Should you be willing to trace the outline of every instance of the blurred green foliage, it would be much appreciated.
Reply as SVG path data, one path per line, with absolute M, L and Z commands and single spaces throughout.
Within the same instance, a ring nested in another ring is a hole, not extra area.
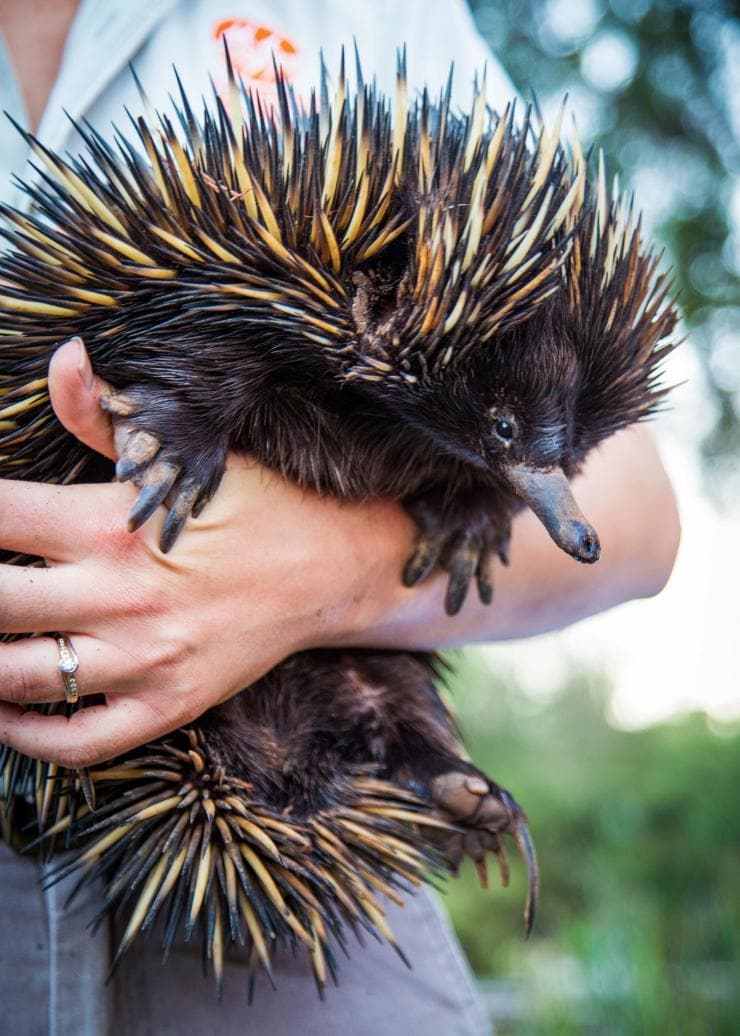
M 740 445 L 740 189 L 740 17 L 734 0 L 478 0 L 469 0 L 480 30 L 526 100 L 535 92 L 544 107 L 568 91 L 586 141 L 604 147 L 611 169 L 623 172 L 622 181 L 632 186 L 654 234 L 665 243 L 675 272 L 683 313 L 704 361 L 712 397 L 703 433 L 705 457 L 710 461 L 715 484 L 740 492 L 740 477 L 733 468 Z
M 493 872 L 490 891 L 480 891 L 472 865 L 448 885 L 445 899 L 477 975 L 497 978 L 493 988 L 514 990 L 511 1020 L 497 1023 L 500 1036 L 561 1036 L 592 1033 L 602 1036 L 735 1036 L 740 1030 L 740 809 L 740 728 L 712 729 L 704 716 L 694 715 L 675 722 L 635 732 L 616 731 L 607 721 L 608 682 L 579 676 L 546 703 L 534 703 L 502 677 L 495 677 L 482 656 L 474 653 L 459 659 L 450 684 L 469 752 L 477 764 L 510 790 L 527 810 L 538 849 L 542 876 L 542 905 L 535 933 L 528 944 L 522 938 L 523 866 L 512 858 L 512 887 L 502 890 Z

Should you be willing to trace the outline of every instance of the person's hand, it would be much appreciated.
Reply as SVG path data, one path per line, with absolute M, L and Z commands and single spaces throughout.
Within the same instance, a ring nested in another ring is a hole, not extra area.
M 136 490 L 128 484 L 56 486 L 0 480 L 0 548 L 46 557 L 48 568 L 0 565 L 0 630 L 11 634 L 58 630 L 68 635 L 79 658 L 78 681 L 81 695 L 105 695 L 106 703 L 78 710 L 69 719 L 25 709 L 30 704 L 64 699 L 56 641 L 47 635 L 0 645 L 0 740 L 27 754 L 74 767 L 89 766 L 172 731 L 253 682 L 289 654 L 341 636 L 348 616 L 359 616 L 372 587 L 383 584 L 403 595 L 398 574 L 413 537 L 409 520 L 392 504 L 344 505 L 302 491 L 240 457 L 232 456 L 220 489 L 199 518 L 189 521 L 171 554 L 163 555 L 157 546 L 164 509 L 134 535 L 126 530 L 126 518 Z M 93 448 L 110 457 L 116 453 L 109 424 L 96 402 L 104 386 L 94 378 L 82 346 L 74 340 L 57 351 L 50 369 L 50 391 L 56 412 L 66 427 Z M 375 551 L 380 538 L 388 537 L 389 548 Z

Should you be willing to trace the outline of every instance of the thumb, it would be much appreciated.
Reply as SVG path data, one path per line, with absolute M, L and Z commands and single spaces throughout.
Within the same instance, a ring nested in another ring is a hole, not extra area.
M 82 339 L 78 337 L 68 341 L 58 348 L 52 357 L 49 368 L 49 392 L 52 405 L 57 416 L 66 429 L 95 451 L 112 459 L 116 457 L 111 423 L 100 407 L 100 397 L 110 391 L 110 387 L 95 375 Z

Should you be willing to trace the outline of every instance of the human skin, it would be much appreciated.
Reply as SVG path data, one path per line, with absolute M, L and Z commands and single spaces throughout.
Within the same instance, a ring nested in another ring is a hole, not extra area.
M 40 122 L 60 65 L 65 42 L 79 4 L 79 0 L 3 0 L 0 4 L 0 28 L 5 46 L 11 56 L 14 70 L 22 92 L 29 128 L 34 132 Z
M 199 518 L 190 520 L 172 552 L 164 556 L 157 546 L 164 508 L 136 534 L 126 531 L 126 515 L 137 491 L 128 484 L 56 486 L 0 480 L 0 547 L 45 557 L 48 568 L 0 565 L 0 629 L 14 634 L 61 629 L 71 638 L 80 661 L 78 676 L 82 695 L 105 694 L 105 702 L 64 717 L 28 712 L 26 705 L 63 699 L 56 641 L 46 636 L 0 645 L 0 740 L 27 754 L 72 767 L 89 766 L 161 736 L 243 689 L 293 652 L 314 647 L 353 646 L 425 649 L 530 635 L 557 628 L 631 598 L 657 594 L 669 577 L 680 537 L 674 495 L 648 431 L 634 428 L 616 435 L 591 456 L 574 486 L 581 507 L 599 531 L 603 552 L 598 566 L 581 566 L 557 549 L 529 511 L 515 518 L 510 568 L 498 567 L 495 604 L 486 608 L 471 593 L 460 615 L 450 618 L 443 611 L 445 576 L 439 572 L 417 589 L 404 588 L 399 577 L 413 542 L 414 525 L 399 505 L 388 501 L 344 503 L 301 490 L 245 458 L 232 455 L 221 488 Z M 59 348 L 50 366 L 50 394 L 59 419 L 77 437 L 108 458 L 116 456 L 112 431 L 97 402 L 105 386 L 95 378 L 79 340 Z

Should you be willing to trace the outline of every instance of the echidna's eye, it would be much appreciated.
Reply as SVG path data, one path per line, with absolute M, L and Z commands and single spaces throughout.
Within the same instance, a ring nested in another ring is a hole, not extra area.
M 497 437 L 504 442 L 508 442 L 513 438 L 514 432 L 514 428 L 511 422 L 504 418 L 499 418 L 494 425 L 494 432 Z

